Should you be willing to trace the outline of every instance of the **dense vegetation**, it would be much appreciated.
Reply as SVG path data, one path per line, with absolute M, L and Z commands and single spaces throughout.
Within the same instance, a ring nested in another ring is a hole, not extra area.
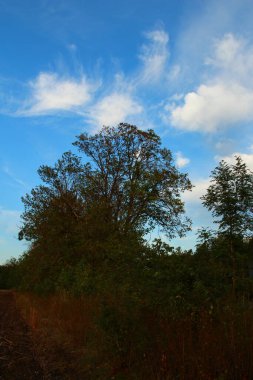
M 238 156 L 234 165 L 222 161 L 211 174 L 211 184 L 203 198 L 203 203 L 212 213 L 218 226 L 217 231 L 201 228 L 198 233 L 198 244 L 195 252 L 176 249 L 157 238 L 151 243 L 144 240 L 148 232 L 160 228 L 170 239 L 176 235 L 183 236 L 190 228 L 190 220 L 184 216 L 184 205 L 180 197 L 181 193 L 192 188 L 188 175 L 179 172 L 174 164 L 171 152 L 161 146 L 160 138 L 151 130 L 144 132 L 131 125 L 121 124 L 115 128 L 104 128 L 92 137 L 82 133 L 74 144 L 80 151 L 82 158 L 70 152 L 64 153 L 53 167 L 41 166 L 38 170 L 42 183 L 23 198 L 25 210 L 22 216 L 23 224 L 18 237 L 30 241 L 29 249 L 20 259 L 11 261 L 0 268 L 0 287 L 10 287 L 48 297 L 63 295 L 94 304 L 92 319 L 94 334 L 87 339 L 85 345 L 89 353 L 83 366 L 90 367 L 90 378 L 99 379 L 112 378 L 125 379 L 249 379 L 253 377 L 252 348 L 253 329 L 252 312 L 253 281 L 250 275 L 253 256 L 253 175 Z M 96 343 L 100 347 L 93 353 Z

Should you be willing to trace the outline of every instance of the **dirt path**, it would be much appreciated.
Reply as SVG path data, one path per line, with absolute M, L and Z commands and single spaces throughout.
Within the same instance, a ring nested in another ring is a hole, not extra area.
M 29 330 L 25 323 L 22 319 L 15 305 L 15 301 L 12 292 L 8 291 L 0 291 L 0 380 L 43 380 L 44 378 L 43 373 L 41 368 L 36 360 L 31 339 L 29 334 Z

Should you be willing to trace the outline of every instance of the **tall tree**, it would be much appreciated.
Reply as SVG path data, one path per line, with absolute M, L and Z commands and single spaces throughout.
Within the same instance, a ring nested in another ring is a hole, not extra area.
M 157 225 L 161 226 L 168 236 L 172 238 L 176 234 L 183 235 L 190 227 L 189 219 L 183 218 L 184 206 L 180 196 L 183 191 L 191 189 L 191 184 L 186 174 L 180 173 L 174 164 L 170 150 L 161 147 L 161 139 L 151 130 L 143 131 L 130 124 L 121 123 L 115 128 L 103 127 L 101 131 L 91 137 L 82 133 L 74 144 L 90 160 L 91 170 L 86 180 L 89 185 L 91 199 L 94 204 L 98 202 L 104 205 L 107 212 L 107 220 L 119 230 L 125 232 L 132 230 L 145 231 L 152 229 Z
M 104 127 L 100 132 L 92 136 L 82 134 L 75 144 L 85 156 L 85 163 L 78 157 L 70 152 L 64 153 L 54 166 L 41 166 L 38 171 L 42 184 L 32 189 L 31 193 L 22 198 L 25 208 L 22 217 L 23 223 L 19 237 L 24 238 L 31 241 L 30 252 L 37 262 L 39 256 L 41 263 L 46 269 L 54 267 L 58 270 L 62 266 L 73 266 L 83 258 L 91 264 L 92 268 L 96 268 L 107 254 L 107 247 L 113 241 L 121 242 L 126 241 L 140 241 L 145 233 L 158 225 L 162 227 L 170 238 L 178 234 L 182 236 L 190 227 L 190 221 L 184 217 L 184 205 L 180 197 L 182 191 L 191 189 L 191 184 L 186 174 L 180 173 L 174 164 L 171 153 L 168 149 L 162 148 L 160 138 L 151 130 L 144 132 L 129 124 L 121 124 L 115 128 Z

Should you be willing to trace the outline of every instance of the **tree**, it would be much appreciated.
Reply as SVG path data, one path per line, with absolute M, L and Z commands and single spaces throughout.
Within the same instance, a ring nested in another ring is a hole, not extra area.
M 215 223 L 219 224 L 219 232 L 227 237 L 231 240 L 248 236 L 252 234 L 253 230 L 253 174 L 242 160 L 240 156 L 236 156 L 235 164 L 229 164 L 222 160 L 217 167 L 213 171 L 211 175 L 211 185 L 208 187 L 206 195 L 202 196 L 203 203 L 212 213 L 215 218 Z
M 70 152 L 65 153 L 52 167 L 45 165 L 41 166 L 38 171 L 43 184 L 32 189 L 31 193 L 22 198 L 25 208 L 22 216 L 23 224 L 19 235 L 20 239 L 24 238 L 31 241 L 30 254 L 34 259 L 32 263 L 39 262 L 44 274 L 53 269 L 52 279 L 56 272 L 65 266 L 72 266 L 84 258 L 95 269 L 108 254 L 108 248 L 113 242 L 140 241 L 146 232 L 160 225 L 170 238 L 178 233 L 181 237 L 190 227 L 190 220 L 184 217 L 184 205 L 180 198 L 182 191 L 191 189 L 191 184 L 186 174 L 181 174 L 174 165 L 171 153 L 168 149 L 162 148 L 160 138 L 151 130 L 144 132 L 129 124 L 121 124 L 115 128 L 104 127 L 100 132 L 92 136 L 82 134 L 74 144 L 85 156 L 85 163 L 77 156 Z
M 242 243 L 243 238 L 251 236 L 253 232 L 253 174 L 242 160 L 240 156 L 235 156 L 235 164 L 229 164 L 222 160 L 217 167 L 213 171 L 211 175 L 211 185 L 208 187 L 206 195 L 202 196 L 203 203 L 212 213 L 215 218 L 215 222 L 219 225 L 218 233 L 228 244 L 230 256 L 232 264 L 232 272 L 233 291 L 235 291 L 236 273 L 236 247 Z
M 38 169 L 38 173 L 43 183 L 31 190 L 31 194 L 26 194 L 22 199 L 25 209 L 21 217 L 24 222 L 19 234 L 20 239 L 24 238 L 34 242 L 45 239 L 53 230 L 58 230 L 62 237 L 69 232 L 71 222 L 74 223 L 81 217 L 83 211 L 82 192 L 83 176 L 89 169 L 89 165 L 82 165 L 80 158 L 70 152 L 66 152 L 56 163 L 54 167 L 43 165 Z
M 80 135 L 74 145 L 78 147 L 80 152 L 84 153 L 91 163 L 91 170 L 86 179 L 89 200 L 93 204 L 103 204 L 107 214 L 105 220 L 118 230 L 124 233 L 131 231 L 139 231 L 143 233 L 153 229 L 157 225 L 161 227 L 170 238 L 178 234 L 182 236 L 190 227 L 190 220 L 182 217 L 184 210 L 184 205 L 180 198 L 182 192 L 192 187 L 187 175 L 180 173 L 174 165 L 171 152 L 167 148 L 162 148 L 160 139 L 153 130 L 143 131 L 132 125 L 121 123 L 115 128 L 103 127 L 101 131 L 91 137 L 86 134 Z

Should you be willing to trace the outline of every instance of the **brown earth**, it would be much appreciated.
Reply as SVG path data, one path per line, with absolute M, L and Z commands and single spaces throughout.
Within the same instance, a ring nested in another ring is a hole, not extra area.
M 45 379 L 43 371 L 38 362 L 32 341 L 30 331 L 16 307 L 13 292 L 0 290 L 0 380 L 41 380 Z

